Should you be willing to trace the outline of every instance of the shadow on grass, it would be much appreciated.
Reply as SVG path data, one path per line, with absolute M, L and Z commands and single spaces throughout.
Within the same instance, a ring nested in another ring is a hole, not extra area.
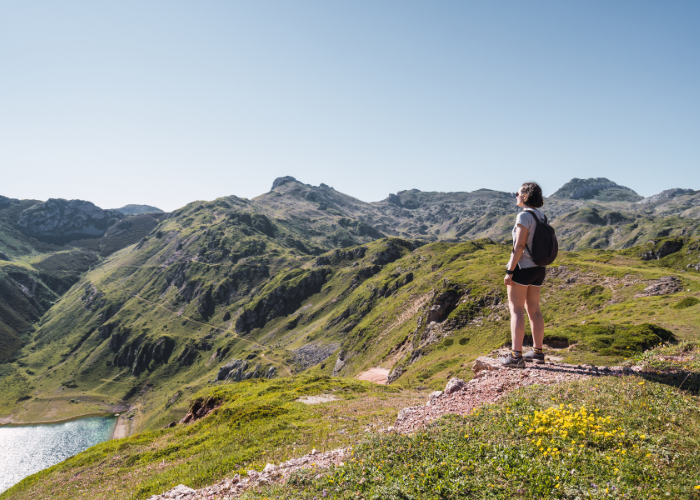
M 684 390 L 696 395 L 700 394 L 700 373 L 690 370 L 681 369 L 667 370 L 641 369 L 628 367 L 596 367 L 592 365 L 572 365 L 568 366 L 559 364 L 554 365 L 546 364 L 540 365 L 529 366 L 530 369 L 539 370 L 551 373 L 560 373 L 575 374 L 592 377 L 615 376 L 619 377 L 634 376 L 653 382 L 664 384 L 673 387 Z

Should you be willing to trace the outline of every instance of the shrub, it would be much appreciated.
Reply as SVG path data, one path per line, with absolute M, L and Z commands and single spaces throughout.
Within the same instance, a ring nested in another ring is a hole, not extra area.
M 700 303 L 700 299 L 699 299 L 695 297 L 686 297 L 671 307 L 675 309 L 683 309 L 694 306 Z

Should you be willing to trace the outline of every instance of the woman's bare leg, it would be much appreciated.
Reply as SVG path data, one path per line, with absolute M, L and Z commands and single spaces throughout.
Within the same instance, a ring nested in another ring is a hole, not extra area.
M 541 288 L 536 286 L 528 286 L 525 304 L 526 309 L 529 317 L 533 338 L 534 347 L 538 348 L 542 348 L 543 344 L 544 326 L 544 321 L 540 306 L 540 298 Z
M 528 289 L 533 287 L 516 284 L 507 287 L 508 296 L 511 319 L 511 327 L 512 349 L 516 351 L 522 351 L 522 346 L 524 335 L 525 326 L 524 317 L 524 307 L 528 292 Z

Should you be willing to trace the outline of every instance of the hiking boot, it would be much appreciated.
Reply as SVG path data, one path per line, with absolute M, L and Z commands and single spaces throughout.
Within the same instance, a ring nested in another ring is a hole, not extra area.
M 544 364 L 545 362 L 545 355 L 542 353 L 535 353 L 534 350 L 523 354 L 522 358 L 523 358 L 525 362 L 533 362 L 537 364 Z
M 502 366 L 510 368 L 525 368 L 525 363 L 522 356 L 516 358 L 510 352 L 508 355 L 499 358 L 499 361 Z

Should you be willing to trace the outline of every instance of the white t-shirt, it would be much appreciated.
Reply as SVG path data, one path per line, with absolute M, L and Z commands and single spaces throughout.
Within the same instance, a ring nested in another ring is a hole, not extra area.
M 515 241 L 516 231 L 517 226 L 521 225 L 528 229 L 527 244 L 517 265 L 522 269 L 538 267 L 534 262 L 528 248 L 532 248 L 533 239 L 536 226 L 536 222 L 533 217 L 532 211 L 538 216 L 539 220 L 543 222 L 545 217 L 541 211 L 535 208 L 527 207 L 527 209 L 519 213 L 516 218 L 515 225 L 512 231 L 513 241 Z

